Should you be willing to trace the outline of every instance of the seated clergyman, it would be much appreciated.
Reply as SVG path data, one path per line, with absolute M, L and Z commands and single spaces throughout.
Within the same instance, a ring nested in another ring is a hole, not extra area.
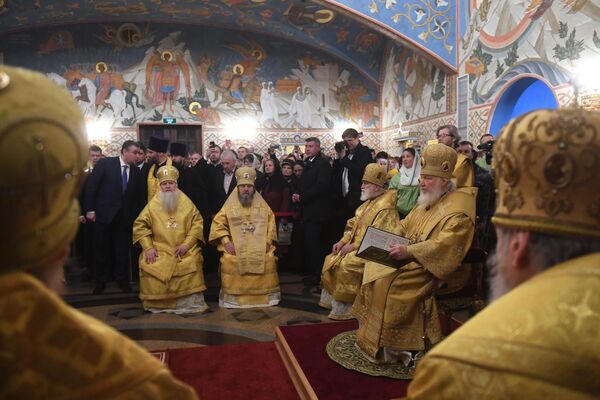
M 336 320 L 344 320 L 354 318 L 351 312 L 352 305 L 362 283 L 365 260 L 356 256 L 357 251 L 368 227 L 372 226 L 387 231 L 392 231 L 400 221 L 396 206 L 396 191 L 386 191 L 384 187 L 387 180 L 387 172 L 383 166 L 376 164 L 368 164 L 362 180 L 361 199 L 364 203 L 355 211 L 355 216 L 347 221 L 343 236 L 333 247 L 331 254 L 326 257 L 323 268 L 321 284 L 322 288 L 320 306 L 331 309 L 329 318 Z
M 353 305 L 353 312 L 359 321 L 359 329 L 357 333 L 357 345 L 370 360 L 377 362 L 402 362 L 408 364 L 431 344 L 440 341 L 441 335 L 434 293 L 439 284 L 459 267 L 470 246 L 474 231 L 475 213 L 475 189 L 469 188 L 456 189 L 451 179 L 458 155 L 452 148 L 439 144 L 431 144 L 425 148 L 421 160 L 420 195 L 418 204 L 396 228 L 393 232 L 407 238 L 410 244 L 392 246 L 390 254 L 392 258 L 407 263 L 398 269 L 370 262 L 366 263 L 362 287 Z
M 493 303 L 434 348 L 418 365 L 414 379 L 408 390 L 408 399 L 561 399 L 578 400 L 599 398 L 600 345 L 598 339 L 600 320 L 600 186 L 597 175 L 600 165 L 600 113 L 567 108 L 558 110 L 537 110 L 514 119 L 502 130 L 494 147 L 493 168 L 498 199 L 493 220 L 498 237 L 495 256 L 490 257 L 492 297 Z
M 275 258 L 276 234 L 275 216 L 268 205 L 254 187 L 256 172 L 253 168 L 243 167 L 236 170 L 237 189 L 228 198 L 222 208 L 213 219 L 210 233 L 209 242 L 217 247 L 222 253 L 220 264 L 221 282 L 222 286 L 219 296 L 219 306 L 227 308 L 237 308 L 260 307 L 277 305 L 280 300 L 280 290 Z
M 195 313 L 204 311 L 209 307 L 205 304 L 203 293 L 206 289 L 202 269 L 203 263 L 201 247 L 204 243 L 203 230 L 203 219 L 194 205 L 188 197 L 178 189 L 177 182 L 179 175 L 178 170 L 172 166 L 163 166 L 158 171 L 157 176 L 160 190 L 150 201 L 135 221 L 133 229 L 133 242 L 140 244 L 143 250 L 139 260 L 140 272 L 140 295 L 144 308 L 152 312 Z

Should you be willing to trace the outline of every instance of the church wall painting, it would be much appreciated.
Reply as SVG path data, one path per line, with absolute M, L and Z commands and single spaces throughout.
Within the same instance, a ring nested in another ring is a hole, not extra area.
M 576 72 L 582 64 L 594 59 L 600 60 L 600 0 L 576 1 L 543 1 L 535 0 L 519 2 L 509 1 L 471 0 L 470 6 L 463 11 L 467 14 L 468 25 L 461 40 L 460 57 L 460 72 L 469 74 L 470 88 L 470 105 L 475 109 L 488 107 L 493 113 L 493 106 L 504 89 L 521 76 L 530 76 L 537 77 L 550 85 L 559 101 L 560 106 L 568 105 L 573 101 L 572 90 L 570 95 L 567 89 L 575 83 Z M 487 126 L 478 131 L 479 136 L 486 132 Z
M 350 124 L 367 129 L 377 129 L 379 122 L 378 86 L 369 78 L 359 73 L 354 67 L 320 51 L 283 39 L 228 30 L 193 26 L 146 25 L 124 24 L 99 24 L 5 34 L 0 39 L 5 62 L 42 71 L 58 84 L 70 89 L 88 120 L 107 120 L 112 129 L 132 127 L 138 122 L 161 121 L 165 117 L 174 117 L 179 122 L 201 123 L 208 129 L 222 129 L 231 121 L 254 120 L 260 129 L 288 130 L 334 130 L 337 126 Z
M 574 1 L 552 1 L 530 0 L 517 2 L 508 0 L 462 0 L 460 4 L 461 36 L 459 43 L 459 74 L 468 74 L 470 83 L 468 140 L 478 142 L 480 136 L 488 131 L 496 102 L 503 91 L 516 80 L 524 76 L 538 77 L 552 88 L 560 107 L 573 104 L 573 86 L 579 66 L 590 60 L 600 60 L 600 0 Z M 450 104 L 448 116 L 436 116 L 432 113 L 403 121 L 403 129 L 412 130 L 427 129 L 426 136 L 433 138 L 431 129 L 443 124 L 449 119 L 455 119 L 455 107 Z M 386 109 L 382 104 L 382 126 L 386 126 Z M 454 88 L 455 76 L 449 76 L 448 88 Z M 384 81 L 382 93 L 389 89 Z M 452 97 L 449 102 L 455 102 Z
M 400 126 L 403 122 L 422 119 L 447 112 L 447 76 L 445 72 L 435 66 L 413 51 L 391 43 L 385 66 L 385 70 L 382 91 L 382 127 Z

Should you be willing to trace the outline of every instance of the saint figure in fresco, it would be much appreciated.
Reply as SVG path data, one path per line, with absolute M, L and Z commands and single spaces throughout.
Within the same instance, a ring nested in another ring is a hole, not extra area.
M 156 53 L 148 62 L 146 69 L 146 94 L 151 100 L 152 105 L 155 106 L 162 103 L 162 112 L 164 113 L 168 102 L 170 111 L 173 112 L 173 102 L 177 93 L 179 92 L 180 84 L 180 75 L 183 74 L 187 96 L 190 97 L 191 89 L 189 68 L 182 57 L 176 57 L 169 51 L 164 51 L 160 54 Z

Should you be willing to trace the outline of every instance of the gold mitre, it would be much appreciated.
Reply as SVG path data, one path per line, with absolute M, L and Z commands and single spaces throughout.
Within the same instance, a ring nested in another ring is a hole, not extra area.
M 517 118 L 504 127 L 494 147 L 493 170 L 497 194 L 496 212 L 492 220 L 498 226 L 562 235 L 600 236 L 600 182 L 597 176 L 600 166 L 600 113 L 574 109 L 533 111 Z
M 3 228 L 0 235 L 0 252 L 3 260 L 0 266 L 0 272 L 18 269 L 26 270 L 45 265 L 65 249 L 75 236 L 78 228 L 79 205 L 76 198 L 82 183 L 87 153 L 84 125 L 81 112 L 69 93 L 38 73 L 23 69 L 4 66 L 0 66 L 0 169 L 6 172 L 0 182 L 0 212 Z
M 254 185 L 256 177 L 256 172 L 254 168 L 248 167 L 242 167 L 237 169 L 235 174 L 236 176 L 237 185 Z
M 160 184 L 166 181 L 168 181 L 177 182 L 179 177 L 179 172 L 176 167 L 170 166 L 171 165 L 166 165 L 161 167 L 160 167 L 157 173 L 157 176 Z
M 371 183 L 381 187 L 383 187 L 387 181 L 387 171 L 383 166 L 376 163 L 371 163 L 366 166 L 362 181 Z
M 427 175 L 450 179 L 451 179 L 457 160 L 457 154 L 455 150 L 448 146 L 442 144 L 434 143 L 426 146 L 422 154 L 421 161 L 421 175 Z

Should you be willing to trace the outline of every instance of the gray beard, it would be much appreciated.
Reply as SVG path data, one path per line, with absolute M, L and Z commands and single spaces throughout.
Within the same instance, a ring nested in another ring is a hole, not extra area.
M 252 195 L 248 194 L 242 194 L 238 193 L 238 198 L 243 207 L 250 207 L 252 203 L 253 199 L 253 193 Z
M 168 214 L 172 215 L 172 214 L 176 213 L 178 204 L 179 194 L 178 190 L 174 192 L 164 192 L 160 191 L 159 196 L 163 210 Z
M 506 294 L 512 289 L 509 285 L 505 278 L 502 270 L 501 265 L 503 261 L 495 250 L 488 258 L 487 263 L 488 268 L 490 272 L 490 292 L 489 296 L 488 303 L 492 304 L 491 303 L 497 300 Z

